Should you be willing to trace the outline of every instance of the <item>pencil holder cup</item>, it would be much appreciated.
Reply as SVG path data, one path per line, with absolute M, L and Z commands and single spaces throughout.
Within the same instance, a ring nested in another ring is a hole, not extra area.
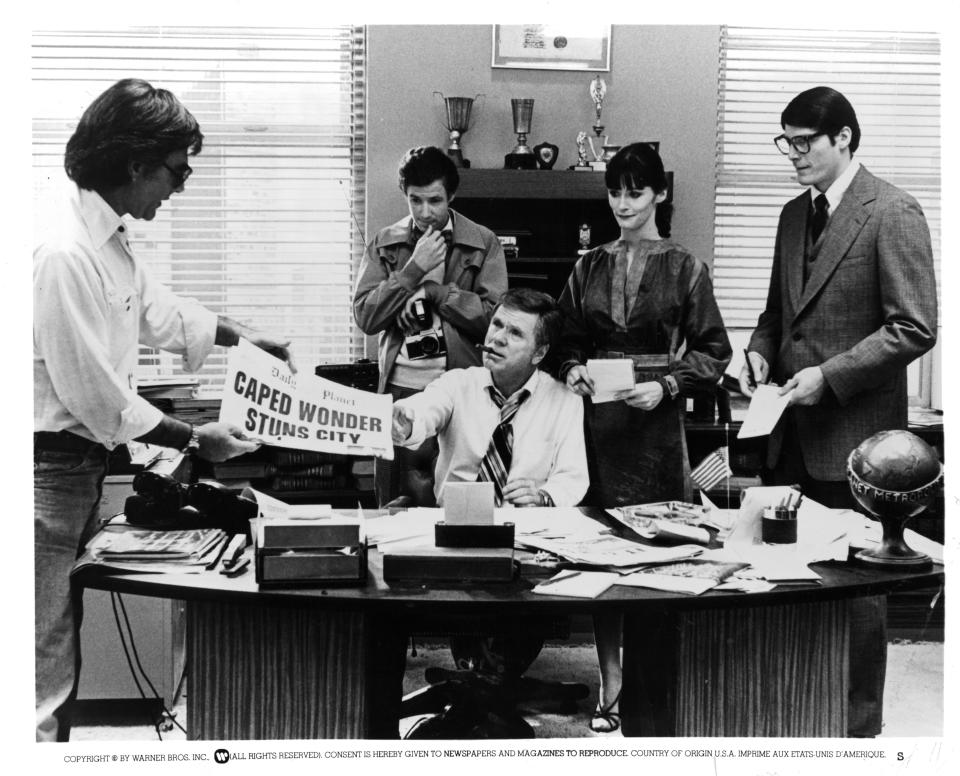
M 778 507 L 768 507 L 763 510 L 761 521 L 761 538 L 764 543 L 775 544 L 791 544 L 797 542 L 797 512 L 796 508 Z

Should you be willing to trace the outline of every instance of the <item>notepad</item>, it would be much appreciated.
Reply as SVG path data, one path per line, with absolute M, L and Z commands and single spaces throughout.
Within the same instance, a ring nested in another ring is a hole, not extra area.
M 757 386 L 752 398 L 746 415 L 737 436 L 738 439 L 748 438 L 769 435 L 784 411 L 792 395 L 792 391 L 782 396 L 778 395 L 781 387 L 771 384 L 762 384 Z
M 565 570 L 534 587 L 532 592 L 545 595 L 555 595 L 586 598 L 595 598 L 604 592 L 621 578 L 619 574 L 610 572 L 579 571 Z
M 618 359 L 589 359 L 586 364 L 587 371 L 595 386 L 595 394 L 591 397 L 592 403 L 601 403 L 615 400 L 615 395 L 621 391 L 634 389 L 635 384 L 633 362 L 631 358 L 622 358 Z

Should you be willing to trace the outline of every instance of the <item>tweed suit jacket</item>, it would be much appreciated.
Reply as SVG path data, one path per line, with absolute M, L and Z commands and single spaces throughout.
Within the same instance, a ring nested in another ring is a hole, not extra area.
M 820 249 L 804 286 L 803 273 L 805 237 L 811 206 L 807 191 L 790 202 L 781 211 L 767 302 L 747 348 L 761 354 L 771 367 L 770 381 L 781 384 L 805 367 L 820 366 L 829 387 L 819 405 L 792 407 L 806 470 L 817 480 L 844 480 L 847 455 L 863 440 L 879 430 L 907 427 L 907 365 L 935 345 L 937 328 L 936 288 L 929 231 L 920 205 L 911 196 L 860 167 L 821 235 Z M 786 415 L 769 439 L 767 466 L 774 467 L 780 455 Z

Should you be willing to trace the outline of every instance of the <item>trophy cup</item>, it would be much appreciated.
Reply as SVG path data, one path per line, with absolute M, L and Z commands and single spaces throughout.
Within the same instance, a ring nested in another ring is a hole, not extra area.
M 446 121 L 441 123 L 449 131 L 450 143 L 447 153 L 457 167 L 470 168 L 470 162 L 463 157 L 462 150 L 459 142 L 462 136 L 469 128 L 472 107 L 476 99 L 479 108 L 480 100 L 484 95 L 479 93 L 475 98 L 463 97 L 444 97 L 441 92 L 435 90 L 434 95 L 444 102 Z
M 589 163 L 593 170 L 602 171 L 606 169 L 606 164 L 619 149 L 619 146 L 609 145 L 607 136 L 603 135 L 604 126 L 600 124 L 603 104 L 607 88 L 603 79 L 597 76 L 590 83 L 589 91 L 594 102 L 596 119 L 592 126 L 600 148 L 598 152 L 595 146 L 593 138 L 587 138 L 594 161 Z
M 518 142 L 513 151 L 505 156 L 505 169 L 536 169 L 537 164 L 535 155 L 527 144 L 527 135 L 530 131 L 534 103 L 534 99 L 530 98 L 519 99 L 515 98 L 511 100 L 514 130 L 518 137 Z

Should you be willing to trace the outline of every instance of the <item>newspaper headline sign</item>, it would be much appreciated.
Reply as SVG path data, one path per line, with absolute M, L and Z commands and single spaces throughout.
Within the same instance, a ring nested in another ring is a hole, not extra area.
M 376 394 L 352 388 L 309 374 L 291 373 L 286 363 L 241 338 L 237 347 L 230 349 L 219 420 L 240 427 L 248 437 L 279 447 L 353 455 L 374 455 L 389 460 L 393 459 L 393 446 L 391 438 L 392 398 L 389 394 Z

